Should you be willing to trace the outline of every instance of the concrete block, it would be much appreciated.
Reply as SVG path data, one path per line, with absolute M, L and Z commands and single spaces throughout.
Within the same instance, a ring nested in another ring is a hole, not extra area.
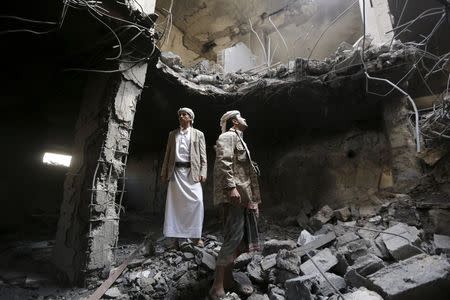
M 398 300 L 402 299 L 415 300 L 431 299 L 432 295 L 436 299 L 447 299 L 450 288 L 450 265 L 446 258 L 439 256 L 431 256 L 424 254 L 420 254 L 391 265 L 384 268 L 372 274 L 367 277 L 372 289 L 381 294 L 385 299 L 392 300 Z
M 316 230 L 320 229 L 323 225 L 330 221 L 333 216 L 333 210 L 328 206 L 326 205 L 320 209 L 314 216 L 310 218 L 310 224 L 312 228 Z
M 349 220 L 352 216 L 350 209 L 347 207 L 343 207 L 343 208 L 335 210 L 333 213 L 337 220 L 339 220 L 345 222 Z
M 240 255 L 235 259 L 234 263 L 234 267 L 239 269 L 243 269 L 244 268 L 249 264 L 252 259 L 252 255 L 251 254 L 246 252 Z
M 336 257 L 331 253 L 330 249 L 326 248 L 319 252 L 314 256 L 312 258 L 315 263 L 320 269 L 323 273 L 327 271 L 338 263 L 338 261 Z M 312 260 L 308 260 L 300 266 L 301 271 L 305 274 L 307 275 L 320 273 L 311 261 Z
M 265 257 L 261 260 L 261 267 L 263 271 L 265 271 L 273 267 L 277 264 L 276 260 L 277 254 L 275 253 L 273 254 L 271 254 Z
M 358 258 L 355 262 L 350 268 L 356 270 L 360 275 L 365 276 L 366 276 L 375 272 L 379 270 L 385 266 L 383 260 L 378 257 L 370 253 L 366 255 Z
M 263 255 L 267 255 L 275 253 L 278 253 L 279 250 L 284 249 L 290 250 L 295 248 L 297 243 L 291 240 L 281 240 L 271 239 L 271 240 L 264 242 L 263 251 Z
M 286 294 L 286 300 L 296 300 L 300 299 L 305 300 L 310 300 L 314 299 L 310 291 L 311 285 L 311 279 L 315 279 L 315 275 L 306 275 L 304 276 L 300 276 L 290 279 L 285 282 Z
M 341 247 L 353 241 L 359 240 L 360 238 L 358 235 L 353 232 L 348 232 L 343 235 L 338 237 L 337 238 L 337 243 L 336 247 Z
M 210 271 L 214 271 L 215 269 L 216 264 L 215 262 L 215 258 L 214 256 L 210 254 L 205 251 L 203 251 L 203 253 L 201 263 L 202 266 L 210 270 Z
M 257 283 L 261 283 L 264 282 L 263 275 L 263 271 L 260 262 L 262 261 L 263 257 L 259 255 L 254 255 L 256 256 L 253 256 L 252 260 L 247 266 L 247 271 L 250 277 L 253 281 Z
M 291 251 L 283 250 L 281 250 L 276 256 L 276 265 L 278 268 L 286 270 L 298 275 L 300 274 L 300 266 L 301 262 L 300 257 Z
M 390 254 L 397 260 L 401 260 L 415 255 L 421 253 L 420 251 L 411 245 L 407 240 L 409 241 L 414 244 L 418 244 L 420 241 L 419 234 L 419 230 L 413 226 L 409 226 L 403 223 L 400 223 L 391 227 L 383 232 L 392 233 L 403 236 L 403 238 L 389 234 L 382 234 L 381 236 L 384 243 Z M 403 239 L 405 238 L 408 240 Z
M 233 278 L 236 283 L 236 288 L 238 289 L 234 292 L 236 292 L 241 295 L 245 295 L 247 296 L 252 294 L 254 290 L 252 284 L 251 280 L 249 278 L 245 273 L 241 272 L 233 272 Z
M 434 235 L 434 242 L 436 253 L 441 254 L 439 253 L 443 253 L 450 254 L 450 236 L 435 234 Z

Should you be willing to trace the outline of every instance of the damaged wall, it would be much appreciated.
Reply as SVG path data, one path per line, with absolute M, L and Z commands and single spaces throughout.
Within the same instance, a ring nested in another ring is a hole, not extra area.
M 159 182 L 159 174 L 169 131 L 178 126 L 176 111 L 183 106 L 191 107 L 196 113 L 195 127 L 203 131 L 206 137 L 209 169 L 211 174 L 215 157 L 213 147 L 220 132 L 218 121 L 222 113 L 230 109 L 239 109 L 250 124 L 245 138 L 262 171 L 261 183 L 263 192 L 263 207 L 269 215 L 287 215 L 302 210 L 309 212 L 326 204 L 335 207 L 346 205 L 362 206 L 373 202 L 372 195 L 382 188 L 391 187 L 381 178 L 392 171 L 390 141 L 383 120 L 383 111 L 379 100 L 364 96 L 362 81 L 348 81 L 331 89 L 311 81 L 302 85 L 295 85 L 284 88 L 268 86 L 257 93 L 224 100 L 189 94 L 157 75 L 152 85 L 144 94 L 136 119 L 136 126 L 132 142 L 128 173 L 129 183 L 124 200 L 128 209 L 159 214 L 164 212 L 166 187 Z M 206 210 L 212 209 L 212 176 L 204 186 L 204 201 Z M 154 132 L 152 140 L 148 136 L 149 131 Z M 402 133 L 410 135 L 408 131 Z
M 268 55 L 274 63 L 278 61 L 286 62 L 295 57 L 308 57 L 323 31 L 327 31 L 312 54 L 312 58 L 323 58 L 332 54 L 342 41 L 352 44 L 362 35 L 362 23 L 358 3 L 350 0 L 332 0 L 264 1 L 227 1 L 217 0 L 206 2 L 202 1 L 174 2 L 172 11 L 173 17 L 171 36 L 163 45 L 162 50 L 175 52 L 181 56 L 185 65 L 190 66 L 200 57 L 215 61 L 219 52 L 240 42 L 245 43 L 258 58 L 258 64 L 266 63 Z M 161 15 L 161 27 L 165 26 L 166 11 L 170 6 L 170 1 L 163 0 L 157 2 L 157 10 Z M 265 54 L 257 37 L 251 30 L 249 19 L 265 47 Z M 349 7 L 351 7 L 334 26 L 327 26 Z M 286 42 L 287 50 L 277 31 L 282 34 Z M 269 36 L 271 41 L 269 46 Z

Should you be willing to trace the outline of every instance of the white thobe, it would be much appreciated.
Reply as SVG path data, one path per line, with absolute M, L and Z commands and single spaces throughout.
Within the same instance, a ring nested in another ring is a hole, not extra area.
M 174 172 L 169 182 L 167 193 L 163 233 L 166 237 L 189 238 L 201 238 L 203 219 L 204 215 L 202 187 L 200 182 L 194 182 L 190 173 L 192 169 L 183 167 L 175 167 Z M 180 129 L 175 138 L 176 142 L 175 149 L 175 162 L 190 162 L 191 127 L 186 130 Z

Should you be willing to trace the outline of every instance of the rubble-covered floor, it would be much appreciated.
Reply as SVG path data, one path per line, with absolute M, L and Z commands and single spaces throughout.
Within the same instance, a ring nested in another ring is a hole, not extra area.
M 263 245 L 262 252 L 251 255 L 243 254 L 235 261 L 235 279 L 242 284 L 251 283 L 255 289 L 251 296 L 245 295 L 237 289 L 237 294 L 230 293 L 226 299 L 337 299 L 336 293 L 319 273 L 308 257 L 307 252 L 321 270 L 346 299 L 424 299 L 424 295 L 431 295 L 436 299 L 446 299 L 450 285 L 450 236 L 448 223 L 450 214 L 447 194 L 424 182 L 410 194 L 377 193 L 382 205 L 362 208 L 357 210 L 344 207 L 335 211 L 326 206 L 309 218 L 289 216 L 282 220 L 265 215 L 260 218 L 260 228 Z M 215 260 L 221 245 L 220 220 L 214 216 L 208 216 L 204 231 L 205 248 L 196 247 L 191 244 L 185 244 L 178 250 L 168 250 L 166 241 L 160 238 L 162 219 L 155 216 L 127 212 L 121 223 L 121 238 L 116 253 L 117 266 L 126 259 L 141 243 L 147 237 L 145 245 L 114 284 L 105 294 L 104 298 L 123 299 L 203 299 L 212 283 Z M 86 288 L 62 288 L 57 284 L 53 275 L 50 259 L 54 241 L 42 236 L 32 239 L 2 243 L 0 263 L 0 299 L 86 299 L 110 274 L 97 279 Z M 406 237 L 411 243 L 398 236 Z

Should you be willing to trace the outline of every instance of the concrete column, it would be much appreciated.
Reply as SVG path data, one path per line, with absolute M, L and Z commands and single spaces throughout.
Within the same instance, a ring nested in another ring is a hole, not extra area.
M 416 185 L 421 175 L 421 169 L 416 154 L 416 147 L 413 133 L 412 132 L 408 123 L 408 112 L 407 107 L 408 103 L 406 98 L 399 99 L 385 99 L 383 103 L 383 115 L 385 131 L 388 140 L 390 144 L 391 152 L 391 162 L 392 172 L 394 179 L 394 189 L 399 192 L 405 192 Z
M 387 33 L 385 32 L 391 31 L 393 27 L 392 24 L 389 7 L 388 0 L 365 0 L 365 14 L 366 34 L 369 34 L 373 39 L 373 43 L 379 45 L 386 43 L 390 43 L 393 36 L 393 32 Z M 363 0 L 359 0 L 360 7 L 361 11 L 361 15 L 363 18 Z
M 96 75 L 89 83 L 81 109 L 76 130 L 73 155 L 73 163 L 66 178 L 64 188 L 64 196 L 59 218 L 54 255 L 54 262 L 63 280 L 73 284 L 82 284 L 84 279 L 97 276 L 103 272 L 108 272 L 114 260 L 114 249 L 118 238 L 121 192 L 125 170 L 131 132 L 137 101 L 143 89 L 147 67 L 146 63 L 133 66 L 120 63 L 119 68 L 127 71 L 110 75 Z

